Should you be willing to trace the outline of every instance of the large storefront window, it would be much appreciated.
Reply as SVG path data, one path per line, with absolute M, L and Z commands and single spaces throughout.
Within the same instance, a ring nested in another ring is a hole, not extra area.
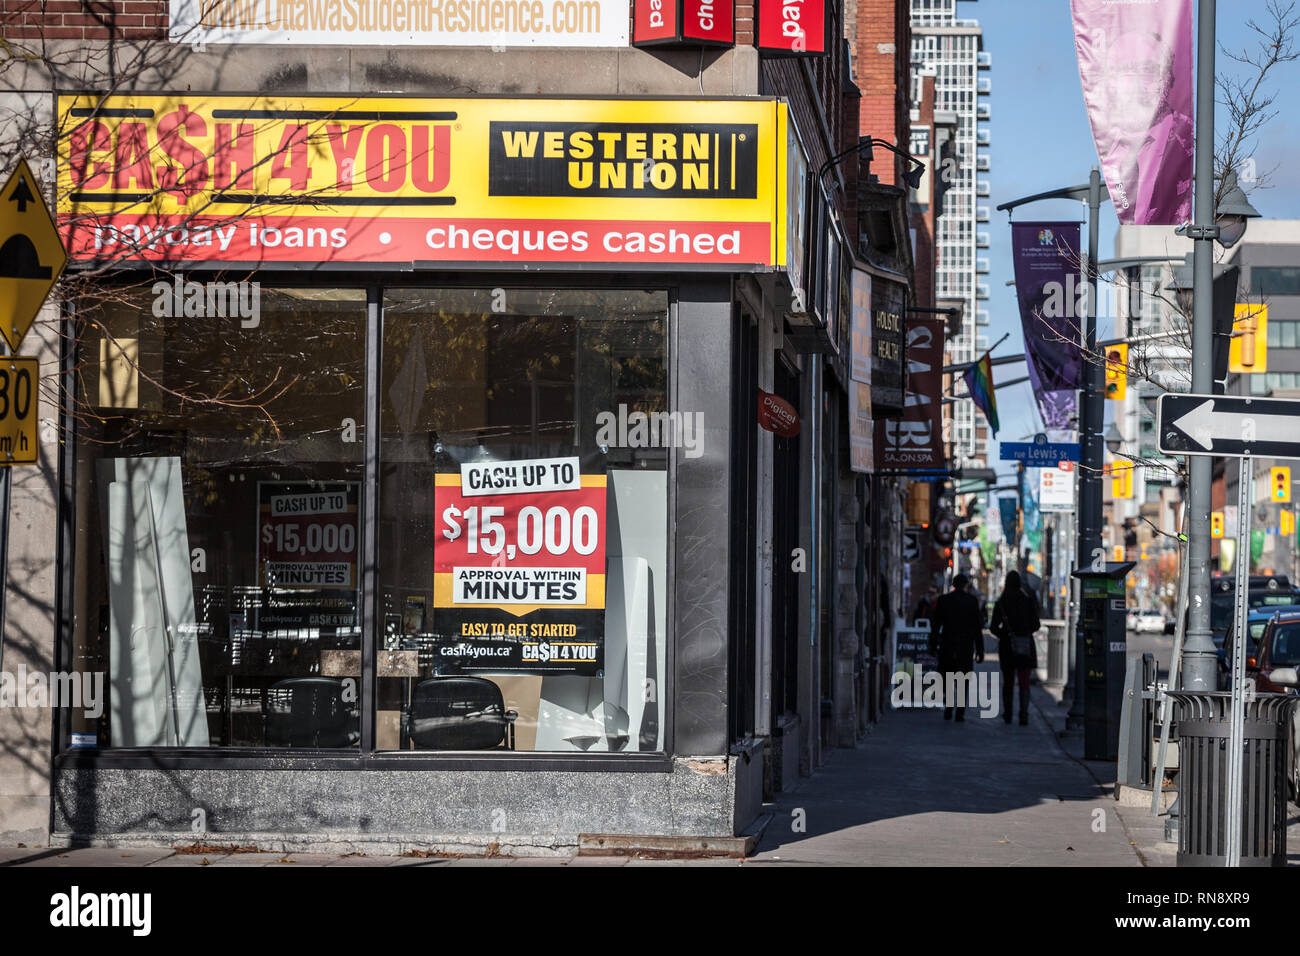
M 73 667 L 105 674 L 107 704 L 97 720 L 73 710 L 71 729 L 78 744 L 107 747 L 356 747 L 359 741 L 360 484 L 363 463 L 365 291 L 335 289 L 269 289 L 175 280 L 85 314 L 78 321 L 78 415 Z
M 668 446 L 682 431 L 667 413 L 666 345 L 667 299 L 664 293 L 486 288 L 390 291 L 385 300 L 379 563 L 385 635 L 377 664 L 376 747 L 385 750 L 654 751 L 662 749 L 665 658 Z
M 456 289 L 388 290 L 381 295 L 383 366 L 378 383 L 381 420 L 377 522 L 365 522 L 366 289 L 216 289 L 170 280 L 78 316 L 72 668 L 104 675 L 103 713 L 70 711 L 71 743 L 103 749 L 150 747 L 367 748 L 362 739 L 362 674 L 374 673 L 374 749 L 441 751 L 655 752 L 663 750 L 669 449 L 700 437 L 667 410 L 667 293 L 596 290 Z M 372 528 L 377 540 L 379 594 L 364 592 L 365 534 Z M 363 662 L 362 611 L 373 598 L 379 608 L 374 659 Z M 248 299 L 215 314 L 208 305 L 242 293 Z

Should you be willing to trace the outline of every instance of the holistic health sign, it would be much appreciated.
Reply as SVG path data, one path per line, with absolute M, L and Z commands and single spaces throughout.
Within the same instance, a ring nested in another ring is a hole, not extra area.
M 1191 219 L 1195 135 L 1193 117 L 1193 5 L 1191 0 L 1072 0 L 1073 23 L 1080 75 L 1095 142 L 1116 213 L 1121 224 L 1176 225 Z
M 628 43 L 629 6 L 627 0 L 170 0 L 169 38 L 174 42 L 197 45 L 236 43 L 311 45 L 345 44 L 514 47 L 623 47 Z
M 461 670 L 519 670 L 545 673 L 564 672 L 596 676 L 603 666 L 606 532 L 606 476 L 580 473 L 578 458 L 480 462 L 462 465 L 460 473 L 436 475 L 435 508 L 440 523 L 434 542 L 434 623 L 440 642 L 435 651 L 439 664 Z
M 695 264 L 742 270 L 784 265 L 786 107 L 772 100 L 460 100 L 364 97 L 257 98 L 174 93 L 166 96 L 60 97 L 58 221 L 73 262 L 137 260 L 225 264 L 297 263 L 323 267 L 371 263 L 432 267 L 443 264 L 490 267 L 552 262 L 610 266 Z

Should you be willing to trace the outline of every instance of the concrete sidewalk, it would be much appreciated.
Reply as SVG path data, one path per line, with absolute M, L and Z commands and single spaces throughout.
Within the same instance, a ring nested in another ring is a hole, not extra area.
M 892 710 L 856 750 L 833 750 L 819 772 L 769 808 L 773 815 L 750 865 L 786 863 L 921 866 L 1008 866 L 1019 865 L 1142 866 L 1144 861 L 1117 812 L 1117 804 L 1086 768 L 1061 748 L 1044 708 L 1051 698 L 1038 691 L 1029 726 L 1004 723 L 1000 716 L 985 719 L 969 709 L 965 722 L 943 721 L 941 709 Z M 996 664 L 986 663 L 979 670 L 996 670 Z

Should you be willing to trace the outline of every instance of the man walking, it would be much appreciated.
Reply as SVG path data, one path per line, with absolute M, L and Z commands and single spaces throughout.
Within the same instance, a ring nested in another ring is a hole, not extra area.
M 953 580 L 953 590 L 938 599 L 931 623 L 931 644 L 938 658 L 939 668 L 944 676 L 944 720 L 952 719 L 955 701 L 948 698 L 960 683 L 964 691 L 967 684 L 964 676 L 973 671 L 974 661 L 984 661 L 983 638 L 983 615 L 976 598 L 967 592 L 968 578 L 959 573 Z M 956 721 L 964 721 L 965 703 L 964 698 L 956 708 Z

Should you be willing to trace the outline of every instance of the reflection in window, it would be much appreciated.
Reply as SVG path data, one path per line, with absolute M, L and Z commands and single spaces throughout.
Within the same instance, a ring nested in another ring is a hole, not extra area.
M 359 568 L 365 294 L 360 290 L 273 290 L 240 283 L 250 309 L 217 309 L 203 284 L 186 308 L 172 308 L 170 281 L 78 316 L 78 390 L 73 662 L 76 669 L 106 673 L 107 705 L 98 719 L 71 712 L 76 743 L 104 747 L 355 747 L 359 742 L 360 582 Z
M 377 668 L 376 747 L 389 750 L 654 751 L 662 748 L 669 446 L 699 441 L 694 417 L 668 414 L 666 366 L 667 295 L 660 293 L 566 290 L 391 290 L 385 298 L 380 509 L 380 564 L 385 633 Z

